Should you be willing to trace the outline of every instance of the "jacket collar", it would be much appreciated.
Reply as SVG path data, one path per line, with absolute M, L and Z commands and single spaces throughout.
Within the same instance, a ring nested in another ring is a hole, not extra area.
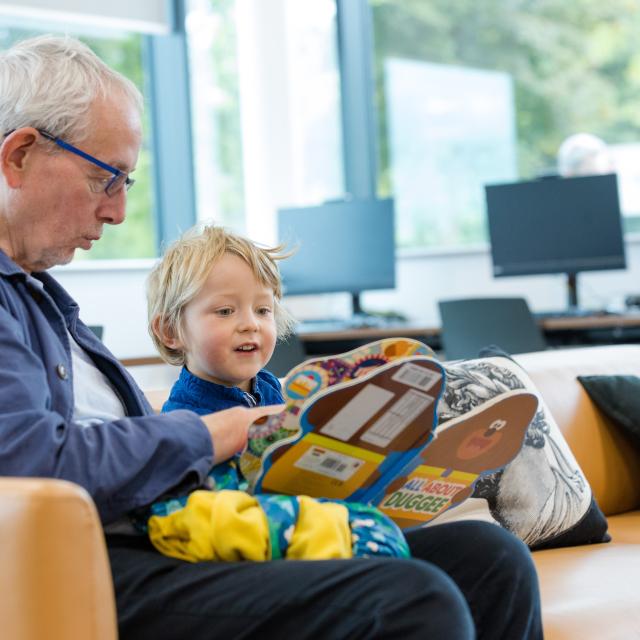
M 60 311 L 70 324 L 79 315 L 79 308 L 77 304 L 60 284 L 47 272 L 36 272 L 29 274 L 26 272 L 0 249 L 0 276 L 9 277 L 16 276 L 21 278 L 28 282 L 31 277 L 41 282 L 45 290 L 52 298 Z
M 0 275 L 7 277 L 7 276 L 20 275 L 26 278 L 27 274 L 24 270 L 20 267 L 0 249 Z

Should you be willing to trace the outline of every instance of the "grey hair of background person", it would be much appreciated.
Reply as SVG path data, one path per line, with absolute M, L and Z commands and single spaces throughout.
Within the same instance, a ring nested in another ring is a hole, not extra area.
M 141 112 L 144 100 L 137 87 L 128 79 L 109 67 L 86 45 L 74 38 L 45 35 L 21 41 L 0 54 L 0 137 L 13 129 L 28 126 L 43 129 L 72 143 L 84 139 L 90 130 L 91 106 L 97 98 L 104 98 L 120 94 Z
M 590 133 L 577 133 L 566 138 L 562 143 L 558 151 L 557 157 L 558 173 L 562 176 L 566 177 L 609 173 L 612 169 L 613 164 L 607 144 L 600 138 Z

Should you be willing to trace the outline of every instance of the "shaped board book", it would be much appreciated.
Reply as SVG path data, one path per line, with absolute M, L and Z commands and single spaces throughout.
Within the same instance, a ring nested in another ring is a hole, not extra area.
M 283 383 L 285 410 L 251 425 L 247 450 L 240 456 L 240 468 L 253 493 L 276 493 L 331 498 L 376 505 L 403 528 L 423 524 L 460 503 L 471 494 L 475 482 L 481 475 L 499 470 L 511 461 L 520 450 L 528 426 L 535 414 L 538 402 L 535 395 L 522 391 L 512 391 L 436 428 L 438 403 L 446 382 L 445 370 L 425 344 L 406 338 L 393 338 L 376 341 L 342 355 L 306 361 L 290 371 Z

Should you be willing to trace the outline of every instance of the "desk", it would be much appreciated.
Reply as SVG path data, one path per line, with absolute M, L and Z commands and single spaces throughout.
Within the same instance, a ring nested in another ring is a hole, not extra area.
M 539 322 L 544 331 L 583 330 L 587 329 L 612 328 L 635 328 L 640 327 L 640 313 L 635 313 L 631 314 L 611 314 L 588 316 L 546 318 Z
M 555 347 L 577 345 L 614 344 L 619 343 L 640 343 L 640 313 L 630 314 L 548 318 L 539 321 L 548 344 Z M 441 351 L 440 327 L 400 324 L 396 326 L 357 328 L 347 328 L 337 331 L 320 331 L 306 332 L 303 327 L 299 334 L 307 355 L 326 355 L 344 352 L 371 341 L 388 337 L 406 337 L 420 340 L 436 351 Z
M 546 318 L 540 322 L 549 346 L 596 345 L 630 343 L 640 343 L 640 313 L 617 314 L 576 317 Z
M 305 353 L 310 356 L 337 354 L 345 352 L 372 341 L 390 337 L 404 337 L 416 339 L 428 345 L 436 351 L 440 349 L 440 328 L 415 325 L 409 325 L 403 323 L 396 326 L 354 328 L 348 328 L 337 330 L 306 331 L 303 323 L 298 333 L 299 337 L 303 344 Z
M 546 318 L 539 322 L 549 345 L 553 347 L 604 344 L 640 343 L 640 313 L 633 314 L 553 318 Z M 326 331 L 300 332 L 299 337 L 303 344 L 305 353 L 310 356 L 338 354 L 375 340 L 390 337 L 406 337 L 420 340 L 436 351 L 441 351 L 440 327 L 400 324 L 396 326 L 357 328 L 347 328 L 337 331 Z M 158 355 L 149 357 L 129 358 L 122 360 L 122 364 L 130 367 L 164 364 Z

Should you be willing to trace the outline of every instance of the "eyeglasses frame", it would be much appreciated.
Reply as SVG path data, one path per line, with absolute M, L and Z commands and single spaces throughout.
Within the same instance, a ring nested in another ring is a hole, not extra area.
M 41 135 L 63 149 L 72 153 L 113 174 L 112 178 L 105 186 L 104 191 L 109 198 L 113 196 L 118 192 L 110 193 L 111 186 L 122 176 L 125 176 L 123 183 L 123 187 L 127 192 L 136 181 L 131 178 L 121 170 L 106 163 L 96 158 L 56 136 L 42 129 L 35 129 Z M 9 135 L 11 132 L 4 135 Z
M 113 178 L 105 185 L 104 191 L 109 198 L 113 196 L 118 192 L 109 193 L 109 190 L 119 177 L 126 176 L 122 185 L 125 191 L 129 191 L 136 181 L 123 171 L 104 162 L 67 142 L 43 129 L 35 129 L 44 138 L 56 144 L 61 148 L 72 153 L 113 174 Z

